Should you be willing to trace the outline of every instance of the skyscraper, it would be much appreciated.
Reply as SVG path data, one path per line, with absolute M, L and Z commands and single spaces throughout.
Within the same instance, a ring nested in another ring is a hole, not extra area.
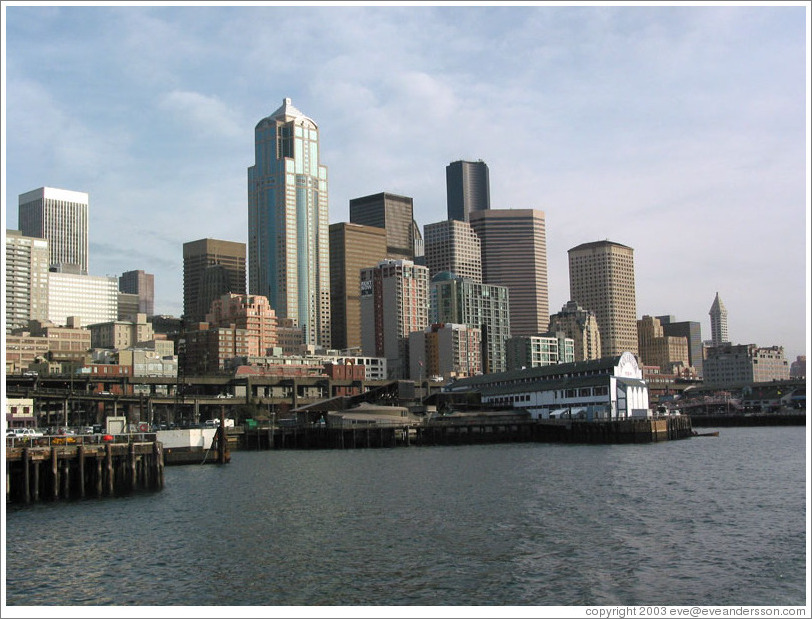
M 383 260 L 376 267 L 364 268 L 360 276 L 362 343 L 364 356 L 386 357 L 389 378 L 409 379 L 409 337 L 411 332 L 424 330 L 428 325 L 428 267 L 416 265 L 410 260 Z
M 600 332 L 602 355 L 608 357 L 618 356 L 627 351 L 638 355 L 635 276 L 634 271 L 634 250 L 630 247 L 606 240 L 582 244 L 568 251 L 571 299 L 583 308 L 594 312 Z
M 718 292 L 717 292 L 714 300 L 709 312 L 711 323 L 711 338 L 712 346 L 719 346 L 729 342 L 728 335 L 727 314 L 727 310 L 722 302 Z
M 583 308 L 573 301 L 568 301 L 557 314 L 550 315 L 549 331 L 553 333 L 558 332 L 563 332 L 574 341 L 574 361 L 584 361 L 602 358 L 600 332 L 594 312 Z
M 48 239 L 50 251 L 50 264 L 71 264 L 78 265 L 82 273 L 88 274 L 88 262 L 89 198 L 87 193 L 48 187 L 47 186 L 19 195 L 18 221 L 20 230 L 24 236 Z
M 207 238 L 185 243 L 183 247 L 183 277 L 184 319 L 187 324 L 206 321 L 206 316 L 210 311 L 212 301 L 227 293 L 245 294 L 245 244 L 243 243 Z
M 483 283 L 506 286 L 510 291 L 510 329 L 512 335 L 537 335 L 547 331 L 549 319 L 546 234 L 544 212 L 532 209 L 500 209 L 496 210 L 477 210 L 470 213 L 470 225 L 481 241 L 482 271 Z
M 699 377 L 703 377 L 703 348 L 700 323 L 695 321 L 683 321 L 677 322 L 674 316 L 668 315 L 657 316 L 661 323 L 664 335 L 669 336 L 678 336 L 685 337 L 688 342 L 688 353 L 689 363 L 695 370 Z
M 147 273 L 142 270 L 136 270 L 123 273 L 119 278 L 119 292 L 138 295 L 138 306 L 137 311 L 151 317 L 154 313 L 154 275 Z
M 18 230 L 6 230 L 5 262 L 5 276 L 6 288 L 5 293 L 6 323 L 5 327 L 7 333 L 14 329 L 27 327 L 30 320 L 46 320 L 48 315 L 48 270 L 50 259 L 48 240 L 24 236 Z
M 285 98 L 281 107 L 255 126 L 255 164 L 248 168 L 248 237 L 249 293 L 267 297 L 278 318 L 292 320 L 295 327 L 302 329 L 305 344 L 330 347 L 330 298 L 328 185 L 327 168 L 319 163 L 319 130 L 317 124 L 292 105 L 291 99 Z
M 332 347 L 340 350 L 361 347 L 360 273 L 361 269 L 375 266 L 386 258 L 386 229 L 345 222 L 329 225 L 330 245 L 330 255 Z
M 450 163 L 446 168 L 447 204 L 448 218 L 468 222 L 471 211 L 490 210 L 489 185 L 489 173 L 487 165 L 481 160 L 474 162 L 460 160 Z
M 411 197 L 401 196 L 391 193 L 384 192 L 350 200 L 350 222 L 385 229 L 387 236 L 387 259 L 396 260 L 413 260 L 415 255 L 415 235 L 413 215 L 413 201 Z
M 443 271 L 448 271 L 458 276 L 468 278 L 478 283 L 482 283 L 481 244 L 480 239 L 467 222 L 450 219 L 445 221 L 429 224 L 424 227 L 425 235 L 425 262 L 431 278 Z

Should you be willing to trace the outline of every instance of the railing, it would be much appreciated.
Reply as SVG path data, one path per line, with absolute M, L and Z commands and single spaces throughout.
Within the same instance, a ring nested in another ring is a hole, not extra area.
M 42 447 L 88 445 L 95 445 L 111 443 L 118 444 L 141 443 L 156 442 L 156 435 L 153 431 L 143 433 L 109 434 L 52 435 L 47 435 L 39 437 L 6 437 L 6 443 L 8 447 Z

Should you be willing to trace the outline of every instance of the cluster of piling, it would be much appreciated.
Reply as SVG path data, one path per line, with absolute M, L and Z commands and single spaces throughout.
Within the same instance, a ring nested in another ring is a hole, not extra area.
M 100 445 L 80 445 L 40 447 L 34 446 L 8 447 L 6 455 L 6 503 L 21 503 L 26 504 L 34 502 L 119 496 L 142 490 L 149 491 L 164 488 L 164 458 L 161 444 L 157 442 L 135 443 L 110 443 Z

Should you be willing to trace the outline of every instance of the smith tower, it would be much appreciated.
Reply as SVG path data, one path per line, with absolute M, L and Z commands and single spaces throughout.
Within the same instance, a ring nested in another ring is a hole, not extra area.
M 291 319 L 296 327 L 301 328 L 304 344 L 330 347 L 330 309 L 329 232 L 327 168 L 319 162 L 319 136 L 317 124 L 293 106 L 290 98 L 285 98 L 281 107 L 257 124 L 255 130 L 255 164 L 248 168 L 248 184 L 249 294 L 267 296 L 278 317 Z

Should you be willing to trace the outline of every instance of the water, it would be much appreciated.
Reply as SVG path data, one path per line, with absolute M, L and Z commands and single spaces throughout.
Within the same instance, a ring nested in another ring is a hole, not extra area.
M 7 605 L 220 605 L 293 606 L 384 605 L 409 606 L 529 605 L 538 606 L 603 605 L 802 605 L 806 603 L 806 433 L 804 427 L 722 428 L 720 436 L 642 445 L 587 446 L 543 444 L 311 451 L 233 452 L 230 465 L 168 467 L 163 491 L 117 499 L 90 500 L 7 509 L 6 585 Z

